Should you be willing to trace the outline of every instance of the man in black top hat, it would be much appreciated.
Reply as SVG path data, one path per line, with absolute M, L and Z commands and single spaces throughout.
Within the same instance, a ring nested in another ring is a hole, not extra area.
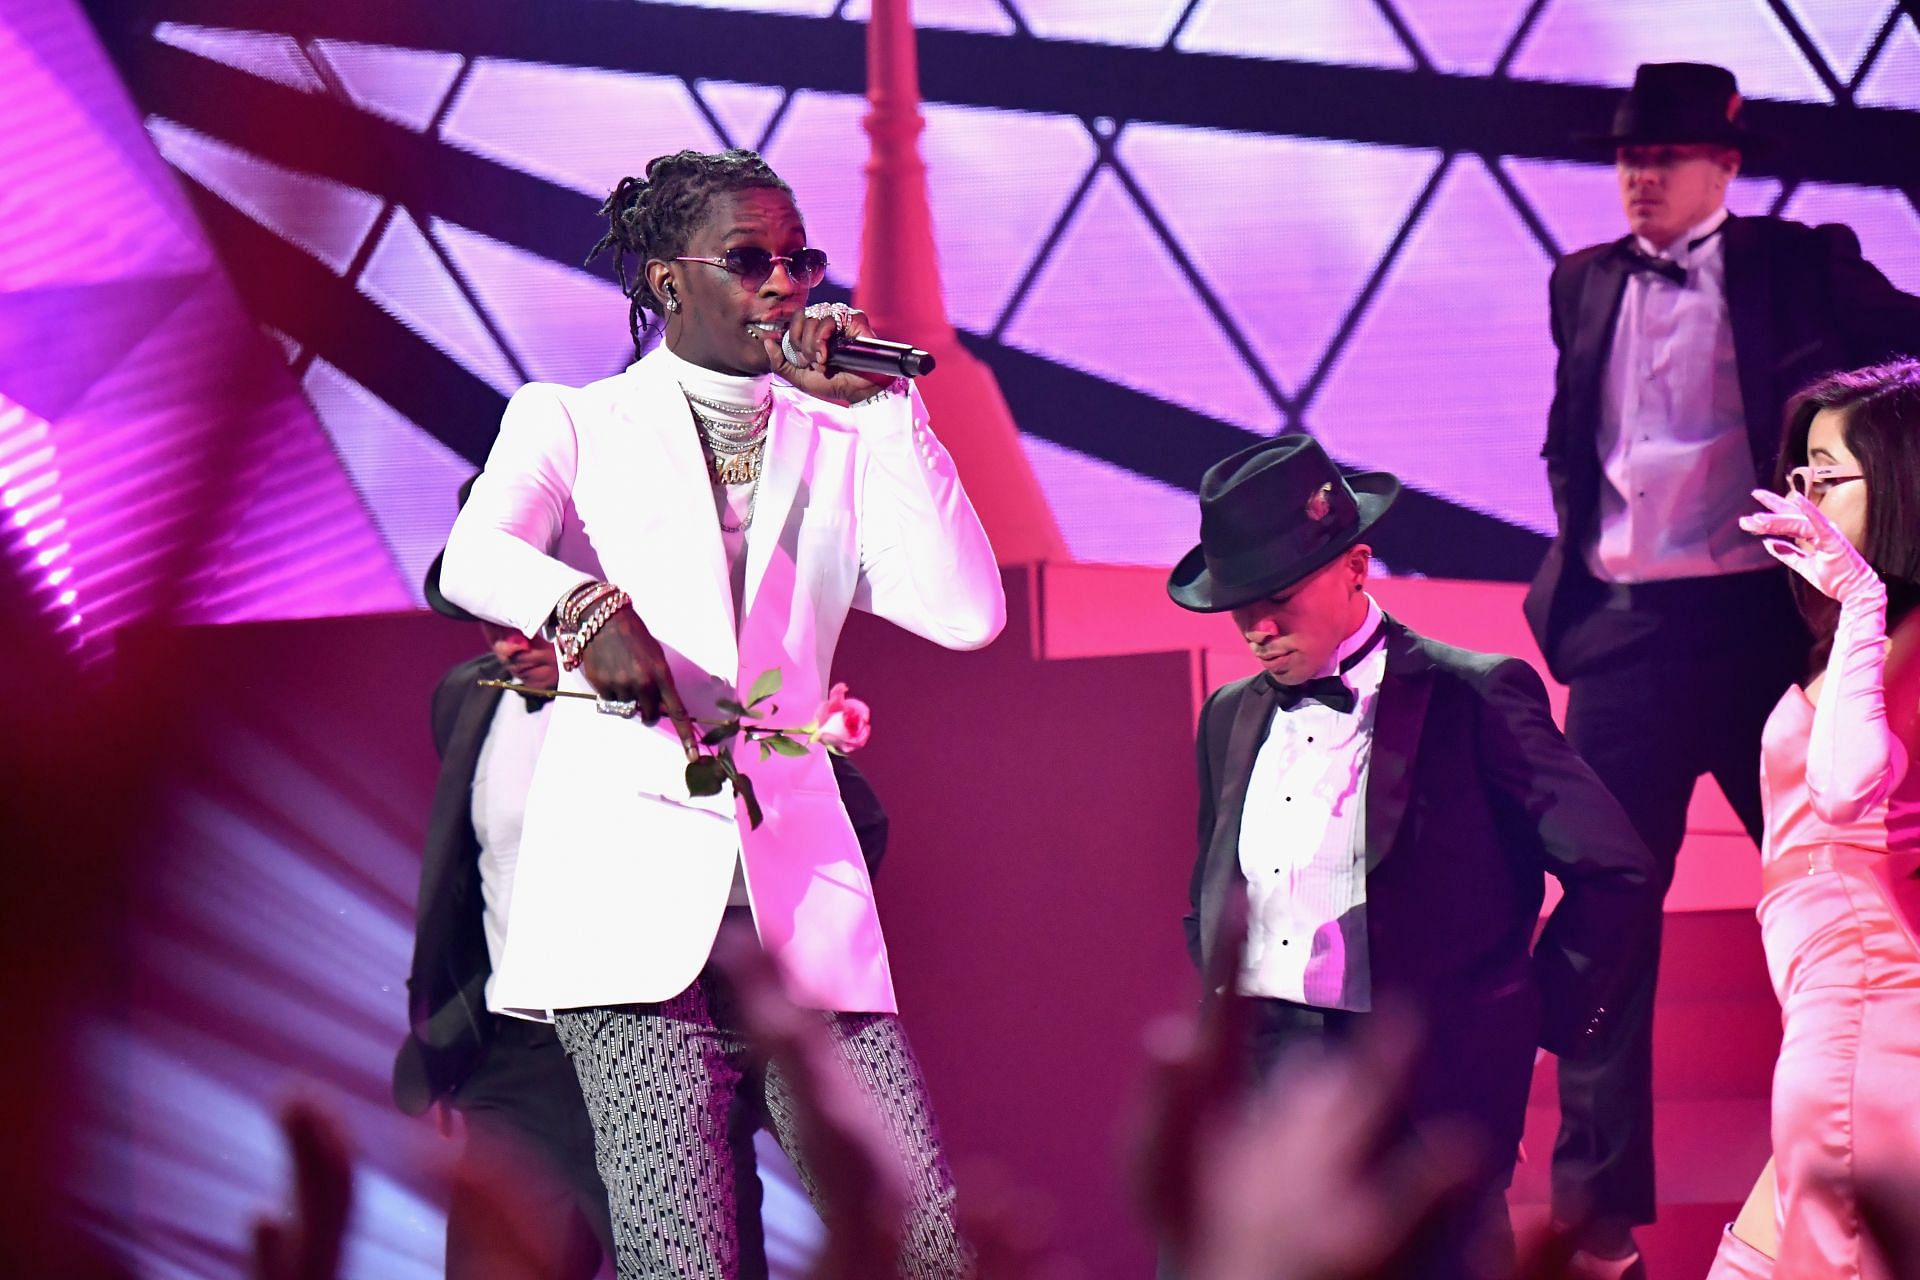
M 1696 779 L 1711 772 L 1756 840 L 1761 822 L 1758 769 L 1759 730 L 1786 685 L 1806 672 L 1807 640 L 1781 570 L 1735 523 L 1753 507 L 1749 490 L 1771 482 L 1786 399 L 1818 375 L 1920 350 L 1920 301 L 1896 291 L 1862 256 L 1850 229 L 1728 215 L 1725 189 L 1761 142 L 1742 126 L 1735 77 L 1718 66 L 1682 63 L 1641 66 L 1608 134 L 1591 140 L 1613 149 L 1629 235 L 1567 256 L 1550 277 L 1551 324 L 1559 359 L 1544 451 L 1559 529 L 1526 600 L 1526 616 L 1554 676 L 1570 686 L 1567 736 L 1619 799 L 1658 861 L 1662 893 L 1670 882 Z M 1630 1227 L 1654 1220 L 1650 1029 L 1659 950 L 1657 934 L 1619 1011 L 1622 1031 L 1602 1054 L 1560 1067 L 1562 1122 L 1553 1165 L 1555 1216 L 1582 1229 L 1591 1275 L 1621 1274 L 1637 1258 Z
M 1265 670 L 1219 689 L 1205 702 L 1198 727 L 1199 845 L 1185 923 L 1190 954 L 1203 971 L 1219 945 L 1223 904 L 1243 885 L 1249 905 L 1245 955 L 1237 986 L 1254 1004 L 1253 1068 L 1263 1077 L 1288 1048 L 1348 1038 L 1380 1007 L 1403 1006 L 1419 1014 L 1425 1037 L 1406 1112 L 1413 1125 L 1446 1119 L 1471 1128 L 1482 1158 L 1464 1206 L 1423 1243 L 1409 1273 L 1431 1278 L 1500 1273 L 1500 1253 L 1512 1251 L 1503 1201 L 1521 1135 L 1536 1045 L 1570 1058 L 1606 1042 L 1614 991 L 1630 951 L 1644 947 L 1660 913 L 1652 860 L 1619 807 L 1553 724 L 1542 679 L 1522 660 L 1467 651 L 1424 638 L 1383 614 L 1365 588 L 1371 552 L 1364 538 L 1400 491 L 1385 472 L 1344 477 L 1312 438 L 1289 436 L 1257 445 L 1210 468 L 1201 487 L 1201 543 L 1172 571 L 1167 590 L 1177 605 L 1198 612 L 1228 613 Z M 1565 894 L 1534 946 L 1545 871 L 1560 880 Z
M 493 1013 L 486 998 L 495 956 L 504 944 L 521 819 L 551 700 L 480 686 L 479 680 L 508 680 L 535 688 L 553 688 L 558 674 L 552 642 L 477 618 L 442 595 L 437 556 L 422 585 L 427 605 L 445 617 L 479 624 L 489 651 L 448 671 L 432 694 L 431 726 L 441 764 L 423 856 L 409 994 L 410 1030 L 395 1059 L 392 1094 L 401 1110 L 414 1116 L 443 1105 L 465 1118 L 465 1146 L 447 1217 L 446 1275 L 452 1280 L 589 1280 L 614 1253 L 607 1195 L 595 1165 L 594 1134 L 576 1074 L 550 1025 Z M 767 1275 L 752 1138 L 764 1117 L 744 1108 L 728 1120 L 743 1184 L 738 1189 L 742 1280 Z M 875 875 L 886 848 L 889 821 L 869 783 L 845 757 L 833 756 L 834 774 L 870 873 Z M 463 506 L 474 481 L 470 478 L 458 493 Z

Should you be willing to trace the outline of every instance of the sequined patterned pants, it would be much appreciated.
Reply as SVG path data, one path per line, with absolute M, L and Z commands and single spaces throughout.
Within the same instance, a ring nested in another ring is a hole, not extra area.
M 834 1206 L 822 1204 L 804 1149 L 795 1142 L 792 1098 L 776 1068 L 759 1069 L 747 1058 L 727 986 L 710 969 L 680 995 L 666 1002 L 556 1011 L 555 1028 L 575 1067 L 594 1126 L 597 1165 L 609 1194 L 620 1280 L 731 1280 L 754 1271 L 761 1260 L 743 1255 L 741 1213 L 757 1213 L 758 1187 L 751 1162 L 751 1129 L 764 1118 L 795 1167 L 817 1211 L 830 1221 Z M 957 1280 L 970 1274 L 969 1258 L 958 1238 L 953 1215 L 954 1188 L 917 1060 L 895 1015 L 824 1013 L 843 1063 L 882 1117 L 902 1157 L 911 1184 L 912 1202 L 901 1249 L 900 1274 L 913 1280 Z

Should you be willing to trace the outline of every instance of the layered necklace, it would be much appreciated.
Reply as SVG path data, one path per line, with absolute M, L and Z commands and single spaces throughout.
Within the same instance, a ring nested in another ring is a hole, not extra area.
M 721 525 L 724 532 L 743 532 L 751 525 L 758 494 L 757 487 L 773 405 L 771 390 L 758 404 L 741 406 L 699 395 L 681 386 L 692 411 L 702 442 L 710 478 L 715 486 L 754 485 L 747 512 L 738 526 Z

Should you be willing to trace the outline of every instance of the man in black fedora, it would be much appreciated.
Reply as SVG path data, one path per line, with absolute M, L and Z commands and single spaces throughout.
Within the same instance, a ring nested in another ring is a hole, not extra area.
M 503 1015 L 489 1007 L 488 984 L 507 932 L 520 826 L 551 700 L 480 685 L 490 679 L 552 689 L 559 675 L 552 641 L 478 618 L 443 596 L 438 556 L 425 574 L 423 598 L 437 614 L 479 626 L 488 651 L 447 671 L 431 697 L 431 729 L 440 764 L 422 863 L 408 1001 L 409 1031 L 394 1061 L 393 1096 L 401 1111 L 417 1116 L 437 1107 L 449 1130 L 453 1114 L 464 1118 L 465 1144 L 447 1213 L 445 1274 L 452 1280 L 591 1280 L 615 1256 L 607 1195 L 596 1166 L 593 1129 L 574 1069 L 550 1024 Z M 741 1280 L 768 1275 L 752 1136 L 765 1117 L 743 1107 L 727 1121 L 743 1180 L 739 1189 Z M 845 757 L 833 756 L 834 776 L 871 876 L 885 855 L 890 822 L 870 784 Z M 463 506 L 474 482 L 471 477 L 458 492 Z
M 1771 485 L 1786 399 L 1818 375 L 1920 350 L 1920 301 L 1896 291 L 1862 256 L 1850 229 L 1728 214 L 1726 187 L 1762 143 L 1744 127 L 1734 75 L 1714 65 L 1641 65 L 1608 133 L 1589 140 L 1612 150 L 1629 235 L 1567 256 L 1550 276 L 1551 325 L 1559 361 L 1543 451 L 1559 528 L 1526 600 L 1526 617 L 1553 674 L 1570 687 L 1567 736 L 1620 801 L 1658 862 L 1661 891 L 1670 883 L 1696 779 L 1712 773 L 1750 834 L 1759 834 L 1758 743 L 1764 719 L 1786 685 L 1806 673 L 1807 637 L 1788 595 L 1786 573 L 1736 527 L 1756 485 Z M 1654 935 L 1618 1012 L 1622 1031 L 1601 1054 L 1560 1068 L 1562 1124 L 1553 1162 L 1555 1216 L 1582 1227 L 1584 1273 L 1601 1276 L 1628 1271 L 1637 1257 L 1630 1228 L 1654 1220 L 1651 1037 L 1659 935 Z
M 1219 946 L 1223 905 L 1244 885 L 1249 915 L 1238 988 L 1253 1000 L 1253 1069 L 1263 1077 L 1288 1048 L 1350 1037 L 1384 1006 L 1416 1012 L 1425 1036 L 1406 1111 L 1415 1126 L 1446 1119 L 1471 1129 L 1481 1158 L 1462 1206 L 1424 1245 L 1406 1274 L 1443 1277 L 1496 1273 L 1512 1246 L 1503 1203 L 1520 1141 L 1536 1045 L 1571 1058 L 1607 1040 L 1613 992 L 1630 952 L 1644 946 L 1660 912 L 1652 861 L 1615 801 L 1555 728 L 1541 678 L 1522 660 L 1460 649 L 1422 637 L 1384 614 L 1366 590 L 1371 551 L 1365 536 L 1398 495 L 1399 481 L 1384 472 L 1343 476 L 1313 439 L 1288 435 L 1233 455 L 1207 471 L 1201 489 L 1201 543 L 1172 570 L 1167 591 L 1183 609 L 1230 615 L 1264 672 L 1222 687 L 1205 702 L 1198 725 L 1199 845 L 1185 923 L 1190 954 L 1203 971 Z M 1534 945 L 1545 872 L 1559 879 L 1565 894 Z

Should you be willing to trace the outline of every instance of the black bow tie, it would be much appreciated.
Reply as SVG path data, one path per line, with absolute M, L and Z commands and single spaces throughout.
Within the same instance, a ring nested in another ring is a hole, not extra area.
M 1279 707 L 1285 711 L 1292 711 L 1304 702 L 1316 701 L 1339 713 L 1348 714 L 1354 710 L 1357 700 L 1355 693 L 1337 674 L 1310 679 L 1297 685 L 1275 684 Z
M 524 694 L 516 694 L 525 702 L 527 712 L 531 714 L 543 711 L 556 699 L 549 697 Z
M 1677 262 L 1645 253 L 1630 239 L 1622 246 L 1630 269 L 1647 272 L 1665 279 L 1678 287 L 1686 287 L 1689 276 L 1688 269 Z M 1689 255 L 1717 236 L 1724 225 L 1724 220 L 1720 227 L 1688 242 Z
M 1281 710 L 1292 711 L 1305 701 L 1316 701 L 1341 714 L 1352 714 L 1357 704 L 1357 694 L 1341 677 L 1366 657 L 1384 638 L 1387 621 L 1383 618 L 1365 642 L 1342 660 L 1338 668 L 1339 674 L 1316 677 L 1295 685 L 1287 685 L 1268 679 L 1275 689 Z
M 1688 278 L 1688 270 L 1677 262 L 1647 254 L 1634 245 L 1628 244 L 1624 251 L 1630 269 L 1650 273 L 1665 279 L 1676 286 L 1685 288 Z

